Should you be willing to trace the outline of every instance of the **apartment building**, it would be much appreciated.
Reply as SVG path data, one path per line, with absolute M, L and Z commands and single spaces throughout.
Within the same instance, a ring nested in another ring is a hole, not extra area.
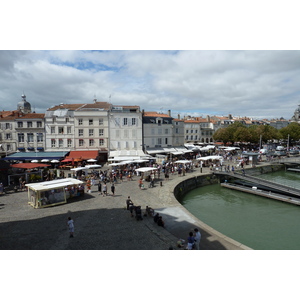
M 95 99 L 93 104 L 86 104 L 75 110 L 74 115 L 75 121 L 75 125 L 74 129 L 75 133 L 75 150 L 96 150 L 101 148 L 102 150 L 107 152 L 108 146 L 109 131 L 108 128 L 108 113 L 110 109 L 110 104 L 107 102 L 97 102 Z
M 139 106 L 132 106 L 112 105 L 109 114 L 109 160 L 118 160 L 136 158 L 140 158 L 144 156 L 143 147 L 143 124 L 142 113 Z
M 48 109 L 45 114 L 45 146 L 47 151 L 68 151 L 76 149 L 75 140 L 75 119 L 74 114 L 75 110 L 83 106 L 85 104 L 65 104 L 61 103 L 61 104 L 55 106 Z
M 173 139 L 173 119 L 170 114 L 159 113 L 155 112 L 143 112 L 143 122 L 144 144 L 144 148 L 147 152 L 149 154 L 164 153 L 169 152 L 174 149 L 167 150 L 172 147 Z

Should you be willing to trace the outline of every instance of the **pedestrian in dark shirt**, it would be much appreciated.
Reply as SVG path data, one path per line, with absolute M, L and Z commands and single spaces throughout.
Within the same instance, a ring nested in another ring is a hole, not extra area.
M 101 182 L 99 179 L 98 185 L 98 189 L 99 195 L 102 194 L 102 187 Z

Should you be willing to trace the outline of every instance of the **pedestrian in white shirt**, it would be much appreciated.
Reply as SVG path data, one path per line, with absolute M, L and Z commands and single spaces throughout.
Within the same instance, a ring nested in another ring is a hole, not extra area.
M 196 250 L 200 250 L 200 245 L 201 235 L 200 231 L 196 228 L 194 230 L 195 248 Z

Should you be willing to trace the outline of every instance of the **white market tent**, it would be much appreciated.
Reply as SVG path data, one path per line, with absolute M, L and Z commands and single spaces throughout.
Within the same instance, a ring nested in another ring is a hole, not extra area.
M 192 163 L 192 161 L 186 160 L 180 160 L 173 162 L 176 163 L 185 164 Z
M 79 167 L 70 169 L 72 171 L 77 171 L 84 170 L 88 170 L 88 168 L 86 167 Z
M 91 169 L 97 168 L 101 168 L 103 166 L 96 164 L 92 165 L 86 165 L 86 168 Z
M 157 168 L 153 167 L 141 167 L 143 168 L 139 168 L 134 171 L 141 172 L 147 172 L 155 170 L 157 170 Z
M 96 162 L 98 160 L 94 159 L 88 159 L 87 162 Z
M 208 156 L 204 157 L 200 157 L 196 159 L 199 160 L 205 160 L 203 161 L 212 160 L 223 160 L 223 157 L 221 156 Z
M 28 184 L 24 185 L 28 188 L 28 196 L 29 204 L 35 208 L 52 206 L 60 204 L 66 203 L 68 198 L 74 197 L 78 195 L 78 191 L 79 185 L 83 184 L 83 182 L 79 180 L 71 178 L 65 178 L 61 179 Z M 68 190 L 68 187 L 72 187 L 71 191 Z

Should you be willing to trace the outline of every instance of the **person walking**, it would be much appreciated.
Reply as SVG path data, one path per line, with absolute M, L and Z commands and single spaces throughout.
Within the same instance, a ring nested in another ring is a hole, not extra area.
M 114 183 L 112 183 L 111 188 L 112 195 L 114 198 L 115 192 L 115 187 Z
M 98 189 L 99 195 L 102 194 L 102 185 L 100 179 L 99 180 L 98 185 Z
M 128 211 L 131 204 L 132 206 L 133 204 L 133 203 L 130 197 L 129 195 L 126 201 L 126 206 Z
M 73 238 L 74 236 L 74 223 L 72 219 L 70 218 L 72 217 L 68 217 L 68 220 L 67 225 L 69 229 L 69 232 L 70 236 L 68 237 Z
M 195 241 L 193 234 L 193 232 L 189 232 L 188 242 L 187 246 L 187 250 L 192 250 L 194 245 Z
M 201 235 L 200 231 L 196 228 L 194 230 L 195 249 L 198 250 L 200 250 L 200 245 Z
M 102 191 L 103 193 L 103 197 L 106 196 L 107 196 L 107 187 L 106 183 L 104 183 Z

